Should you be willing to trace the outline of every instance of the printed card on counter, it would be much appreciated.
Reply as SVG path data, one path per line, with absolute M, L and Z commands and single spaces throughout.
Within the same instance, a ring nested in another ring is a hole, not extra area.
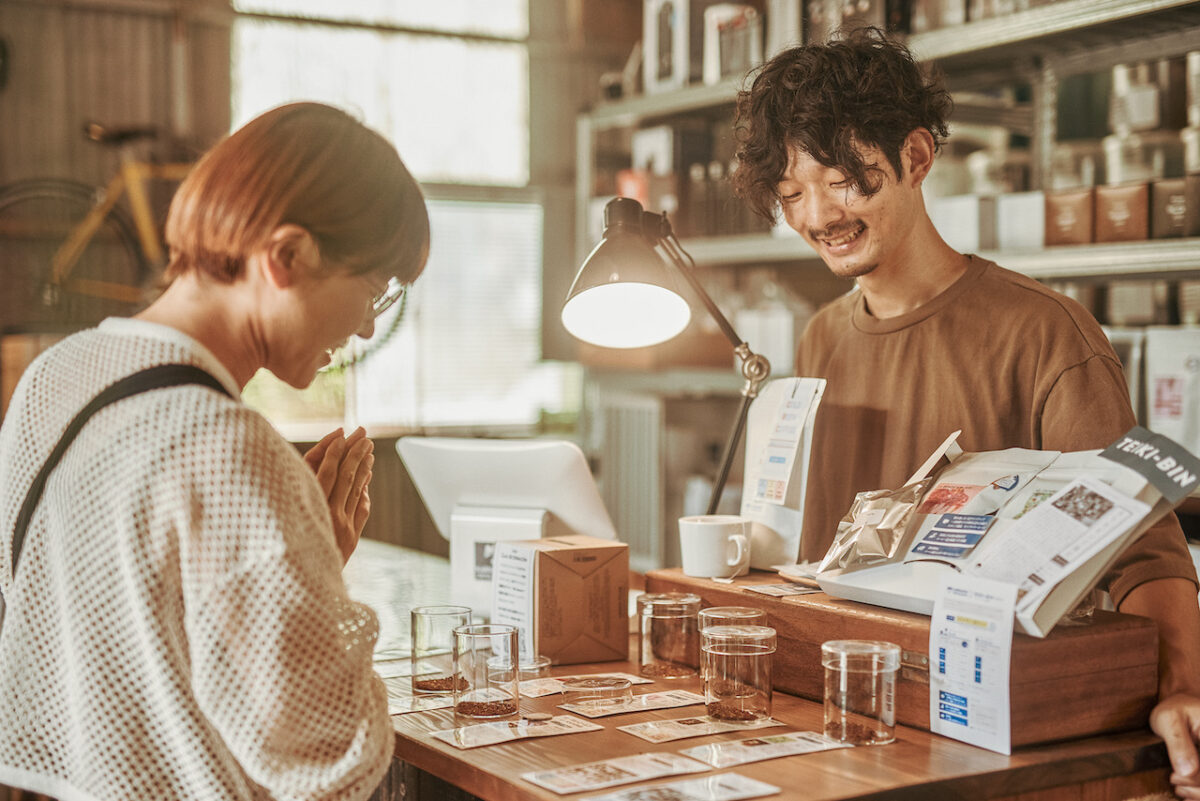
M 487 722 L 432 732 L 433 737 L 461 749 L 467 749 L 530 738 L 562 735 L 602 730 L 603 726 L 567 715 L 559 715 L 544 721 L 515 720 Z
M 783 726 L 782 722 L 771 719 L 756 721 L 722 721 L 704 717 L 689 717 L 676 719 L 657 721 L 648 721 L 615 728 L 653 743 L 658 743 L 728 732 Z
M 968 576 L 952 573 L 941 576 L 932 614 L 929 639 L 930 679 L 929 696 L 930 731 L 1004 754 L 1011 754 L 1009 681 L 1014 611 L 1017 589 L 1015 585 L 978 576 Z
M 706 772 L 710 769 L 707 765 L 686 757 L 669 753 L 645 753 L 559 768 L 522 774 L 523 779 L 559 794 L 575 793 L 601 789 L 641 781 L 685 774 Z
M 559 708 L 592 718 L 643 711 L 673 708 L 704 703 L 704 696 L 689 691 L 679 690 L 672 690 L 635 695 L 628 704 L 598 707 L 585 704 L 560 704 Z
M 758 585 L 745 585 L 742 589 L 775 597 L 786 597 L 818 593 L 822 591 L 817 587 L 811 587 L 789 582 L 782 584 Z
M 638 788 L 631 788 L 601 795 L 584 797 L 581 801 L 737 801 L 776 794 L 781 791 L 778 787 L 734 773 L 728 773 L 712 776 L 684 780 Z
M 787 756 L 851 747 L 816 732 L 800 731 L 694 747 L 680 753 L 706 763 L 716 768 L 722 768 Z
M 632 685 L 647 684 L 652 684 L 653 680 L 628 673 L 615 672 L 611 673 L 579 674 L 570 676 L 563 676 L 529 679 L 519 683 L 519 690 L 521 697 L 526 698 L 542 697 L 563 692 L 562 682 L 568 679 L 577 678 L 584 678 L 614 677 L 628 679 Z
M 411 691 L 411 677 L 404 677 L 386 677 L 382 679 L 388 694 L 388 707 L 389 715 L 396 715 L 419 711 L 446 708 L 452 706 L 452 698 L 448 695 L 422 695 L 414 696 Z

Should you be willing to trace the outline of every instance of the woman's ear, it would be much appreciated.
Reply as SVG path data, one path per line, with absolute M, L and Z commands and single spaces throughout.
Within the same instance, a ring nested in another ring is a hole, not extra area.
M 901 153 L 902 163 L 906 170 L 905 181 L 910 183 L 914 188 L 919 187 L 931 169 L 934 159 L 936 147 L 933 136 L 927 128 L 919 127 L 910 132 L 906 138 Z
M 298 225 L 288 223 L 279 226 L 272 232 L 265 249 L 265 257 L 262 261 L 267 278 L 278 288 L 287 288 L 302 278 L 315 273 L 320 261 L 320 253 L 314 238 L 309 231 Z

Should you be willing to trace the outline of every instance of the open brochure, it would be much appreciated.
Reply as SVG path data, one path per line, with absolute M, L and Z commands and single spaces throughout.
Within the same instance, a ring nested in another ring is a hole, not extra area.
M 1043 637 L 1086 596 L 1128 546 L 1200 484 L 1200 460 L 1170 440 L 1138 426 L 1105 450 L 1065 453 L 1019 449 L 974 453 L 948 449 L 952 462 L 932 479 L 917 475 L 904 489 L 860 494 L 818 574 L 819 585 L 830 595 L 929 615 L 940 575 L 949 569 L 1017 585 L 1016 623 L 1026 634 Z

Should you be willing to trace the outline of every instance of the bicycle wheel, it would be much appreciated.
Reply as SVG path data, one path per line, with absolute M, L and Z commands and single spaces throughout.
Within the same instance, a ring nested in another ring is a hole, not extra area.
M 72 181 L 49 179 L 24 181 L 0 191 L 0 270 L 4 276 L 5 290 L 0 296 L 0 330 L 50 331 L 69 332 L 93 326 L 107 316 L 129 316 L 144 307 L 143 292 L 151 273 L 126 212 L 119 207 L 111 210 L 71 270 L 64 285 L 56 289 L 50 285 L 52 257 L 71 231 L 95 204 L 95 188 Z

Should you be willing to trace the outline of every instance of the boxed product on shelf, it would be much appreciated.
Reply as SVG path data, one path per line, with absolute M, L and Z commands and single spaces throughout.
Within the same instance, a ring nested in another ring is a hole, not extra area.
M 1136 418 L 1140 424 L 1146 425 L 1143 402 L 1143 358 L 1145 343 L 1145 330 L 1141 328 L 1133 328 L 1102 326 L 1103 330 L 1113 347 L 1121 363 L 1129 391 L 1131 404 Z
M 804 14 L 805 0 L 766 0 L 766 55 L 770 57 L 787 48 L 804 43 Z
M 992 250 L 996 248 L 996 200 L 994 196 L 961 195 L 931 199 L 927 204 L 930 217 L 942 238 L 954 249 L 964 252 L 975 252 L 981 250 Z
M 704 10 L 704 32 L 702 78 L 705 84 L 716 84 L 729 77 L 741 76 L 763 60 L 762 35 L 762 18 L 756 9 L 750 5 L 727 3 L 717 3 Z
M 1200 235 L 1200 215 L 1194 207 L 1200 200 L 1197 196 L 1188 196 L 1188 180 L 1184 178 L 1170 178 L 1152 182 L 1150 189 L 1150 236 L 1154 239 L 1193 236 Z M 1200 180 L 1192 180 L 1193 192 L 1200 191 Z
M 1190 126 L 1180 130 L 1180 136 L 1183 152 L 1183 170 L 1185 174 L 1200 173 L 1200 126 Z
M 1061 245 L 1086 244 L 1094 241 L 1096 192 L 1094 187 L 1047 191 L 1045 197 L 1044 237 L 1046 245 Z
M 1140 326 L 1166 323 L 1169 315 L 1169 287 L 1165 281 L 1128 280 L 1119 280 L 1108 283 L 1106 318 L 1110 324 L 1118 326 Z
M 641 128 L 632 132 L 630 142 L 632 168 L 645 170 L 655 175 L 682 174 L 692 162 L 708 159 L 712 146 L 711 133 L 706 125 L 681 120 L 674 123 Z
M 1145 352 L 1148 427 L 1172 439 L 1184 447 L 1194 450 L 1200 449 L 1200 328 L 1171 326 L 1147 328 Z
M 643 0 L 643 76 L 645 93 L 653 94 L 677 90 L 701 79 L 703 62 L 704 10 L 713 4 L 712 0 Z
M 1045 194 L 1039 190 L 1001 194 L 996 197 L 996 245 L 1001 250 L 1041 249 L 1045 243 Z
M 961 25 L 967 21 L 967 8 L 965 0 L 914 0 L 911 7 L 910 18 L 910 28 L 913 33 L 922 33 L 956 25 Z
M 1105 182 L 1111 184 L 1151 180 L 1182 175 L 1184 171 L 1184 141 L 1180 131 L 1166 129 L 1139 133 L 1115 134 L 1104 138 L 1102 144 L 1105 154 Z
M 1095 242 L 1141 241 L 1149 238 L 1149 182 L 1136 182 L 1127 184 L 1101 186 L 1096 188 Z
M 1187 125 L 1195 127 L 1200 126 L 1200 49 L 1186 54 L 1185 78 L 1186 108 Z

